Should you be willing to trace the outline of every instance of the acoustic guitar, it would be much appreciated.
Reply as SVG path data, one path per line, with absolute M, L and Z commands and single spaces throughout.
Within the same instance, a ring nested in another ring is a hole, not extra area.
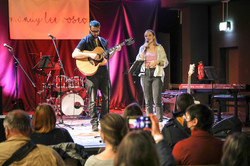
M 95 74 L 100 66 L 104 66 L 107 62 L 105 56 L 109 55 L 109 53 L 111 53 L 116 50 L 119 46 L 130 45 L 134 43 L 134 39 L 132 38 L 128 38 L 130 39 L 127 39 L 123 42 L 105 51 L 104 50 L 102 47 L 97 47 L 92 51 L 87 51 L 85 50 L 82 52 L 87 53 L 95 53 L 99 55 L 99 56 L 98 60 L 97 60 L 90 58 L 91 57 L 76 60 L 76 63 L 77 67 L 81 73 L 87 76 L 91 76 Z

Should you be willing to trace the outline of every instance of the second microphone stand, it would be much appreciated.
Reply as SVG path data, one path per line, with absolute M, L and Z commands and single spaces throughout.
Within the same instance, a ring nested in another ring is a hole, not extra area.
M 62 98 L 61 91 L 62 93 L 61 84 L 61 73 L 62 75 L 61 70 L 62 69 L 65 76 L 66 76 L 66 74 L 61 60 L 58 49 L 57 49 L 54 38 L 55 38 L 54 36 L 50 35 L 49 35 L 52 39 L 57 55 L 59 60 L 59 66 L 60 70 L 59 68 L 60 72 L 59 81 L 60 86 L 59 87 L 60 103 L 60 113 L 61 111 L 60 116 L 59 124 L 62 124 L 72 129 L 75 129 L 69 125 L 64 123 L 62 115 L 63 114 L 62 111 Z

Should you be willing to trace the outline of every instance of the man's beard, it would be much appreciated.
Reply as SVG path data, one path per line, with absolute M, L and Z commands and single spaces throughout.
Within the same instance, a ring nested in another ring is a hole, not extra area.
M 97 37 L 98 39 L 98 34 L 95 38 L 95 36 L 91 34 L 92 38 L 96 39 Z

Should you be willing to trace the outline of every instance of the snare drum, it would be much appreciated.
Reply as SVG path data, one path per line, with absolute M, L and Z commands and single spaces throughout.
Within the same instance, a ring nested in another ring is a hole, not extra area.
M 62 101 L 61 108 L 62 106 L 61 110 L 64 115 L 68 115 L 70 116 L 75 115 L 79 115 L 83 112 L 84 108 L 83 109 L 84 103 L 84 102 L 83 98 L 79 95 L 74 93 L 69 93 L 71 94 L 66 94 L 62 96 Z M 58 97 L 57 100 L 56 104 L 60 105 L 60 97 Z M 80 108 L 75 108 L 75 104 L 78 103 Z
M 68 85 L 68 80 L 66 76 L 64 75 L 60 75 L 56 76 L 54 83 L 55 81 L 55 86 L 54 90 L 59 92 L 61 87 L 61 92 L 64 92 L 69 90 Z M 61 77 L 61 81 L 60 79 Z
M 77 92 L 78 91 L 82 90 L 84 87 L 84 82 L 82 78 L 83 77 L 77 76 L 72 77 L 70 78 L 69 87 L 70 89 Z

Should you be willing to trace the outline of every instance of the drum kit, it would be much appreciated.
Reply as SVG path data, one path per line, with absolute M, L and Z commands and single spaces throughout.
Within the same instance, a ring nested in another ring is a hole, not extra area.
M 85 85 L 85 80 L 81 77 L 80 76 L 68 77 L 65 75 L 57 75 L 54 79 L 53 81 L 49 81 L 51 76 L 51 71 L 54 70 L 60 70 L 60 67 L 56 67 L 56 63 L 53 68 L 35 68 L 33 67 L 34 72 L 38 74 L 39 76 L 39 82 L 41 82 L 40 76 L 43 75 L 44 77 L 48 76 L 47 77 L 46 81 L 44 78 L 44 83 L 42 83 L 42 87 L 37 93 L 39 96 L 39 103 L 48 103 L 52 105 L 57 113 L 62 114 L 68 116 L 80 115 L 82 114 L 87 115 L 87 112 L 85 112 L 85 108 L 88 102 L 87 101 L 87 95 Z M 48 75 L 46 73 L 48 69 L 50 70 Z
M 84 111 L 84 107 L 86 103 L 82 96 L 85 96 L 85 100 L 86 98 L 86 91 L 84 81 L 82 77 L 76 76 L 69 78 L 67 76 L 63 75 L 59 75 L 55 77 L 54 83 L 44 84 L 43 86 L 43 90 L 42 90 L 45 96 L 45 102 L 49 103 L 54 106 L 54 107 L 56 111 L 64 114 L 70 116 L 75 115 L 79 115 Z M 80 104 L 80 108 L 76 107 L 75 108 L 75 104 Z M 61 83 L 60 81 L 61 78 Z

